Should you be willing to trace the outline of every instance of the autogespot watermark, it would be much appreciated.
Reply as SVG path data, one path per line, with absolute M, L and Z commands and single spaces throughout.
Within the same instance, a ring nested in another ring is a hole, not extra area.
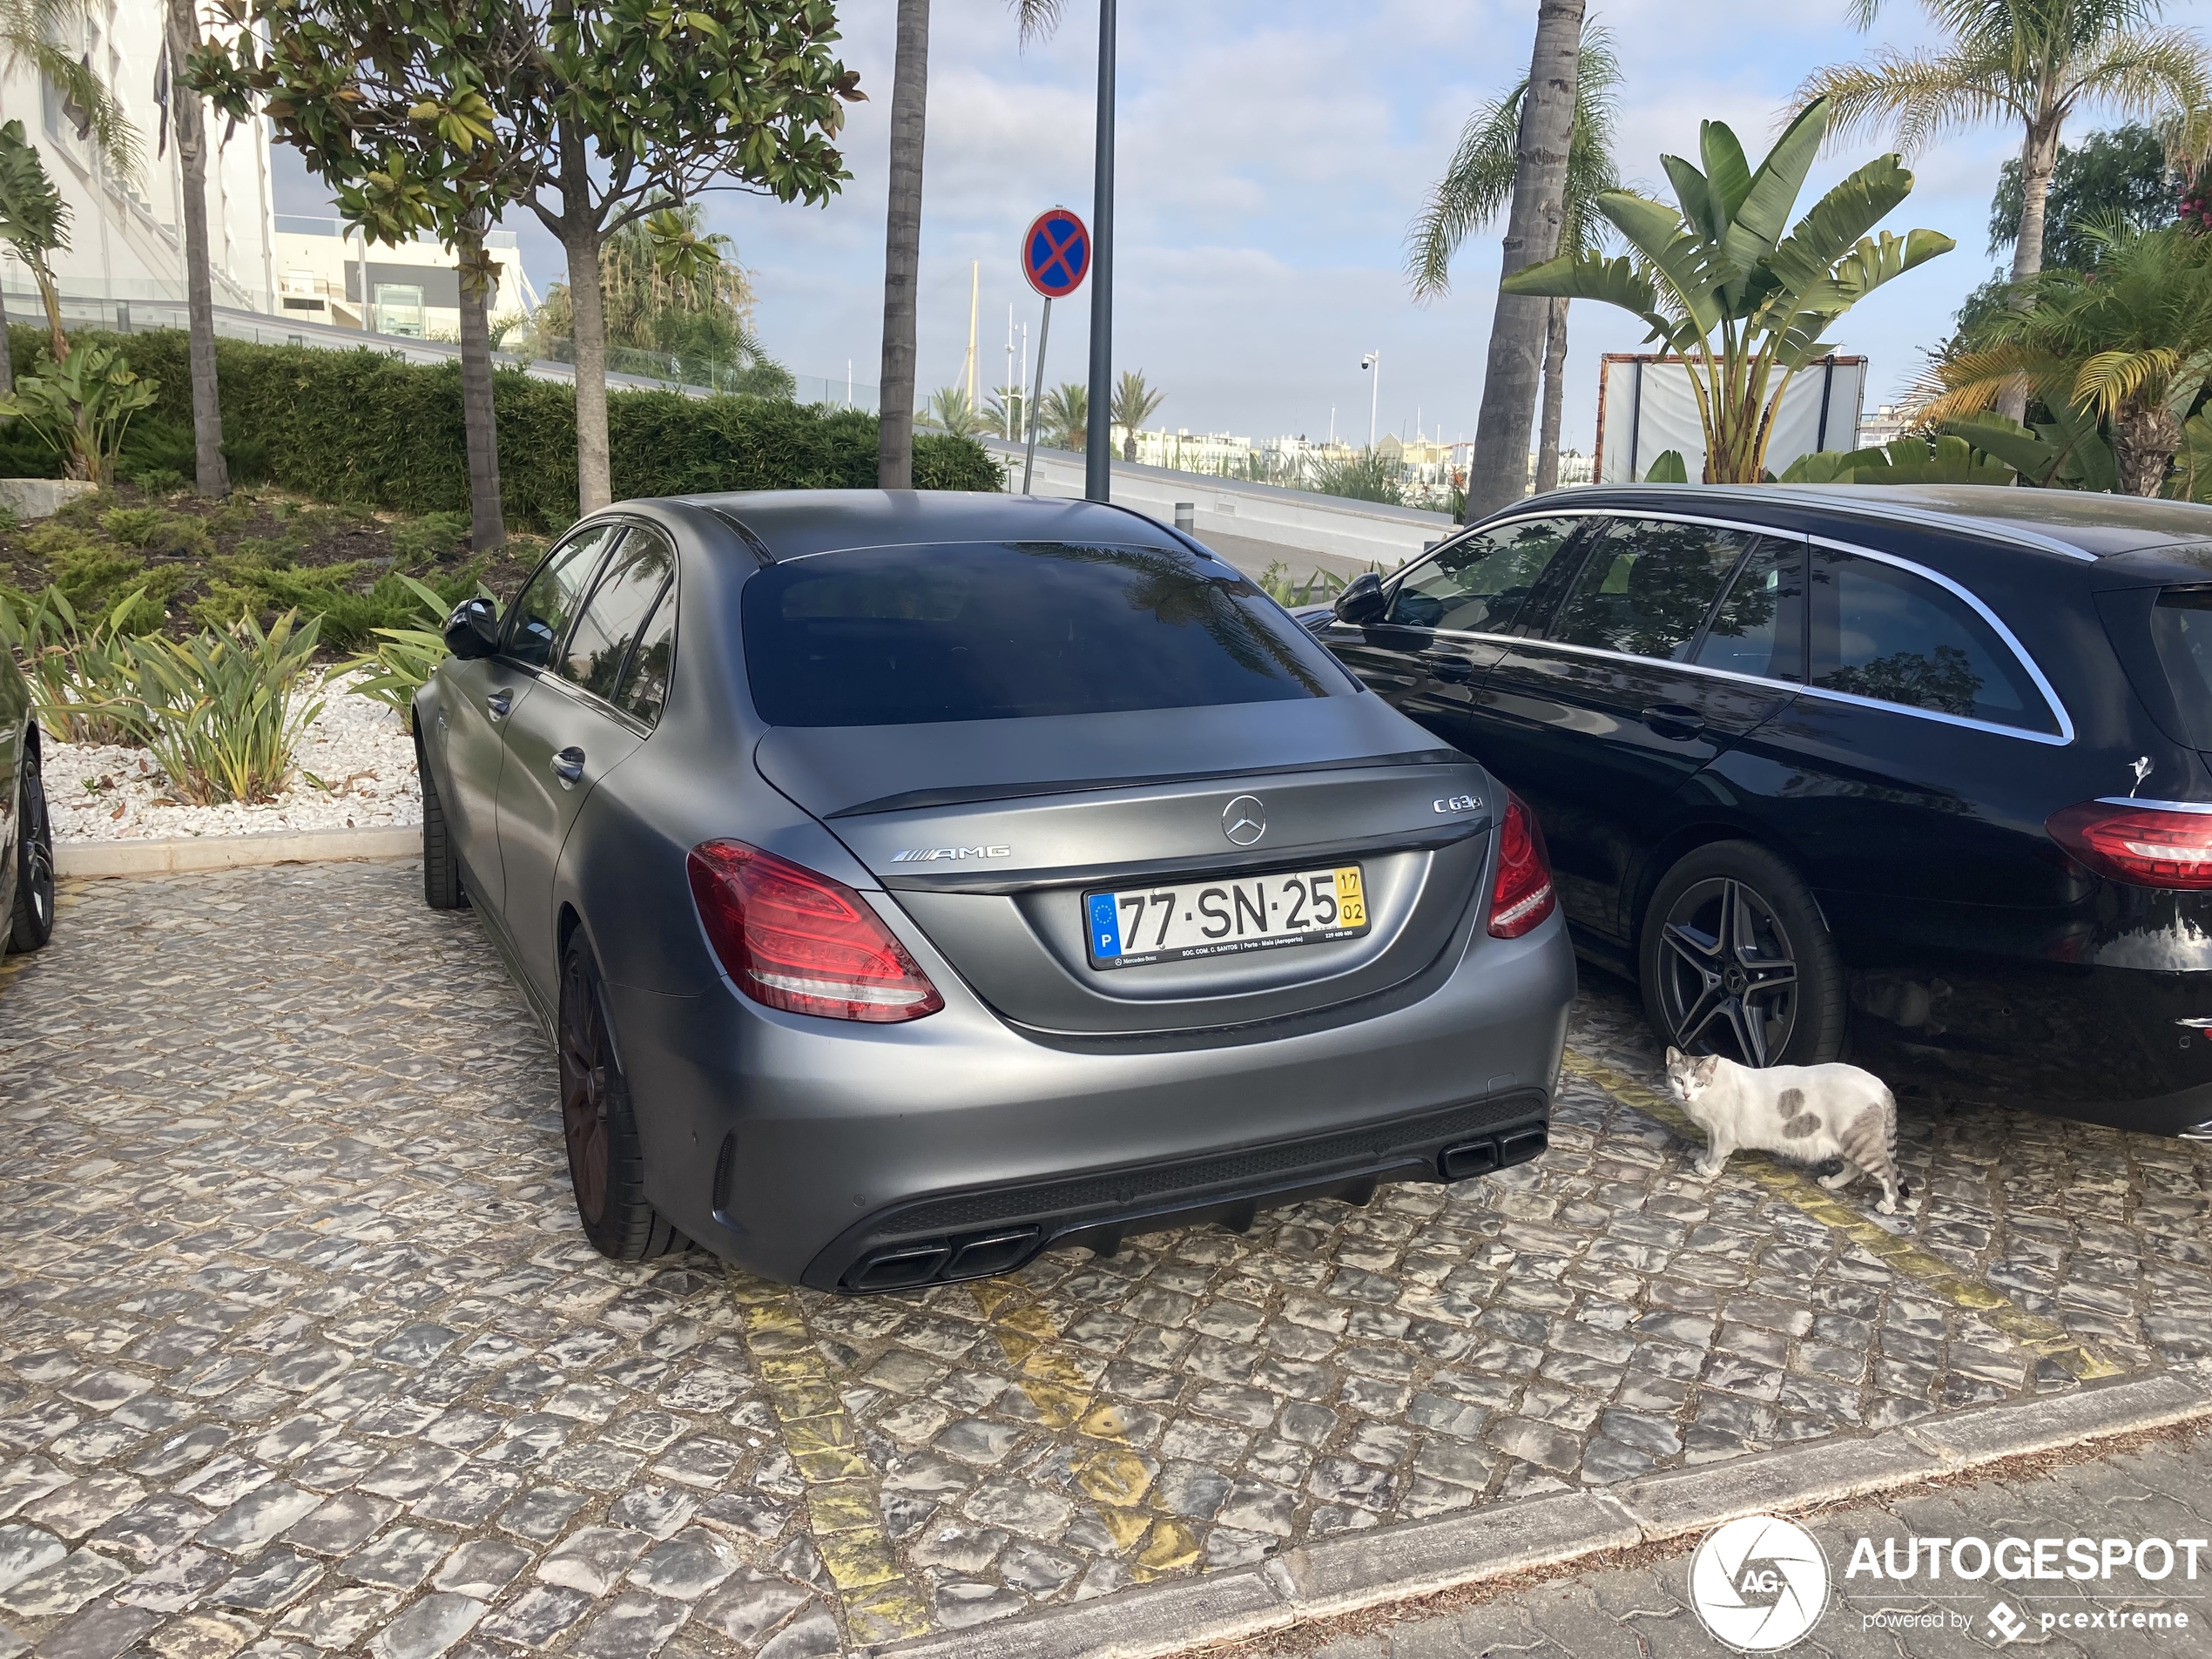
M 2212 1574 L 2212 1541 L 2202 1538 L 1907 1536 L 1854 1539 L 1841 1581 L 1841 1595 L 1909 1586 L 1917 1596 L 1913 1605 L 1847 1608 L 1862 1630 L 1951 1630 L 1979 1639 L 1977 1645 L 2002 1647 L 2033 1635 L 2122 1632 L 2202 1637 L 2206 1613 L 2182 1604 L 2203 1599 L 2191 1586 Z M 1778 1517 L 1755 1515 L 1727 1522 L 1703 1538 L 1691 1561 L 1689 1586 L 1692 1607 L 1710 1635 L 1730 1649 L 1747 1653 L 1780 1652 L 1808 1636 L 1828 1610 L 1831 1588 L 1829 1562 L 1818 1541 L 1803 1527 Z

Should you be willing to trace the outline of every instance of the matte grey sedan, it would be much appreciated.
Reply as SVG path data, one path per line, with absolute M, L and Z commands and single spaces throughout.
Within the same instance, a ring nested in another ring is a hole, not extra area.
M 827 1290 L 881 1291 L 1007 1272 L 1050 1247 L 1116 1251 L 1125 1236 L 1206 1221 L 1244 1229 L 1261 1208 L 1323 1196 L 1362 1204 L 1382 1181 L 1459 1181 L 1541 1152 L 1575 973 L 1536 825 L 1516 799 L 1365 688 L 1246 578 L 1187 536 L 1108 504 L 1001 496 L 825 490 L 633 502 L 590 516 L 556 543 L 503 617 L 477 600 L 454 613 L 446 660 L 415 699 L 428 903 L 473 906 L 557 1045 L 564 1132 L 580 1219 L 599 1251 L 631 1260 L 695 1243 L 759 1274 Z

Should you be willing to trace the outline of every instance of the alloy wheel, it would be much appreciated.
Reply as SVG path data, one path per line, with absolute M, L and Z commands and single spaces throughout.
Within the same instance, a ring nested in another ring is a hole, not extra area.
M 1791 941 L 1772 904 L 1754 887 L 1733 877 L 1716 876 L 1692 884 L 1677 897 L 1662 925 L 1660 969 L 1662 1009 L 1676 1045 L 1689 1053 L 1717 1053 L 1754 1067 L 1764 1067 L 1786 1049 L 1796 1024 L 1799 971 Z
M 611 1057 L 600 1001 L 581 952 L 571 952 L 565 969 L 560 1014 L 559 1065 L 563 1130 L 576 1199 L 580 1215 L 588 1225 L 596 1225 L 605 1213 L 610 1181 L 609 1070 Z
M 42 940 L 51 931 L 55 899 L 55 871 L 51 826 L 41 775 L 34 759 L 27 765 L 20 839 L 22 863 L 18 880 L 27 883 L 28 902 L 35 930 Z

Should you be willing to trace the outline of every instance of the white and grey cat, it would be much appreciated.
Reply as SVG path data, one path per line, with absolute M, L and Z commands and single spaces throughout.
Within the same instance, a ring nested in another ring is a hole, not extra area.
M 1877 1076 L 1843 1063 L 1753 1069 L 1717 1055 L 1692 1057 L 1671 1047 L 1666 1050 L 1665 1067 L 1669 1092 L 1708 1136 L 1708 1147 L 1695 1166 L 1708 1179 L 1718 1174 L 1729 1156 L 1738 1148 L 1768 1151 L 1811 1166 L 1841 1158 L 1839 1170 L 1817 1179 L 1824 1188 L 1839 1190 L 1864 1171 L 1883 1189 L 1877 1208 L 1884 1214 L 1894 1214 L 1898 1199 L 1909 1194 L 1896 1165 L 1896 1106 L 1891 1091 Z

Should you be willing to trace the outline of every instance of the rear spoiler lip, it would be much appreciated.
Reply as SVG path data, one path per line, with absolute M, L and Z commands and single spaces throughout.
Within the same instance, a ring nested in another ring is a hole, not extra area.
M 1476 765 L 1480 763 L 1457 750 L 1446 748 L 1244 768 L 1121 777 L 978 785 L 913 791 L 870 799 L 823 814 L 824 821 L 901 811 L 1162 786 L 1388 766 L 1443 765 Z
M 893 874 L 881 879 L 884 890 L 1009 896 L 1028 892 L 1074 888 L 1106 888 L 1123 880 L 1241 875 L 1308 868 L 1320 862 L 1399 853 L 1434 851 L 1491 831 L 1497 818 L 1494 811 L 1482 815 L 1413 833 L 1400 832 L 1320 844 L 1307 851 L 1293 847 L 1274 847 L 1261 854 L 1231 853 L 1224 856 L 1199 855 L 1028 871 L 1016 874 L 1001 870 L 950 871 L 941 875 Z

